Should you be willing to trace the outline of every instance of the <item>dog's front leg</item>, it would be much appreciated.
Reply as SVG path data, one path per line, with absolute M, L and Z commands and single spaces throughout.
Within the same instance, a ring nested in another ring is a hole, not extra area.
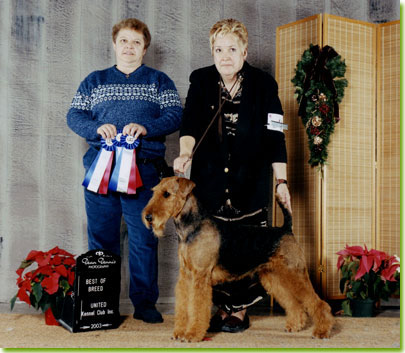
M 190 286 L 189 321 L 185 337 L 186 341 L 193 342 L 198 342 L 203 340 L 209 326 L 212 302 L 212 293 L 211 278 L 209 273 L 192 273 L 192 285 Z
M 191 275 L 189 271 L 180 265 L 179 276 L 175 290 L 175 324 L 173 336 L 173 339 L 177 339 L 184 340 L 188 325 L 189 319 L 189 302 L 191 279 Z

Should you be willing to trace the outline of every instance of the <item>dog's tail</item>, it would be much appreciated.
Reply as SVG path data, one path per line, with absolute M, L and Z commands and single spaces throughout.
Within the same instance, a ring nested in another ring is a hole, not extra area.
M 282 227 L 283 231 L 290 233 L 292 233 L 292 216 L 290 212 L 286 207 L 284 203 L 280 200 L 280 198 L 276 193 L 276 200 L 282 211 L 284 218 L 284 223 Z

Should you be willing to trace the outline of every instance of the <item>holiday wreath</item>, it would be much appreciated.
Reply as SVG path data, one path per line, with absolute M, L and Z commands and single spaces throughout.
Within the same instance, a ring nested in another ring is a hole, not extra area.
M 311 166 L 323 166 L 326 162 L 328 154 L 327 149 L 330 139 L 330 135 L 333 133 L 335 124 L 340 121 L 338 104 L 342 101 L 344 94 L 344 88 L 348 85 L 347 80 L 343 78 L 346 70 L 346 64 L 332 47 L 326 46 L 320 49 L 318 45 L 315 46 L 311 44 L 309 49 L 305 50 L 300 61 L 297 64 L 294 78 L 291 80 L 296 88 L 295 95 L 299 104 L 299 114 L 306 129 L 310 151 L 310 158 L 308 162 Z

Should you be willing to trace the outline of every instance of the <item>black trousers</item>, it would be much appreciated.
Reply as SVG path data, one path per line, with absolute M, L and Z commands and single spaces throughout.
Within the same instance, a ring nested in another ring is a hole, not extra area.
M 219 308 L 229 314 L 243 310 L 259 301 L 265 297 L 267 293 L 260 283 L 258 276 L 256 275 L 253 277 L 247 277 L 237 281 L 227 282 L 217 285 L 213 287 L 213 303 Z M 268 226 L 267 213 L 267 209 L 263 209 L 261 212 L 253 216 L 247 217 L 237 221 L 231 221 L 241 225 Z M 214 218 L 216 222 L 220 223 L 223 222 L 230 222 Z M 243 262 L 243 258 L 239 260 Z

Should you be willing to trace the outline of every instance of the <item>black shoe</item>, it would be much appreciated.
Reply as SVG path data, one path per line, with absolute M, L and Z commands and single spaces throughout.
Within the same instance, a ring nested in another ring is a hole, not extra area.
M 221 332 L 224 324 L 227 319 L 227 316 L 224 320 L 218 310 L 218 312 L 215 315 L 211 317 L 210 324 L 209 328 L 208 328 L 207 332 Z
M 242 332 L 249 328 L 249 318 L 247 314 L 246 313 L 243 321 L 237 317 L 235 316 L 231 316 L 227 318 L 223 326 L 222 327 L 222 331 L 224 332 L 233 333 Z
M 152 306 L 144 306 L 135 308 L 135 313 L 133 314 L 133 318 L 140 320 L 142 320 L 147 323 L 161 323 L 164 321 L 162 316 L 157 310 L 154 305 L 150 305 Z

